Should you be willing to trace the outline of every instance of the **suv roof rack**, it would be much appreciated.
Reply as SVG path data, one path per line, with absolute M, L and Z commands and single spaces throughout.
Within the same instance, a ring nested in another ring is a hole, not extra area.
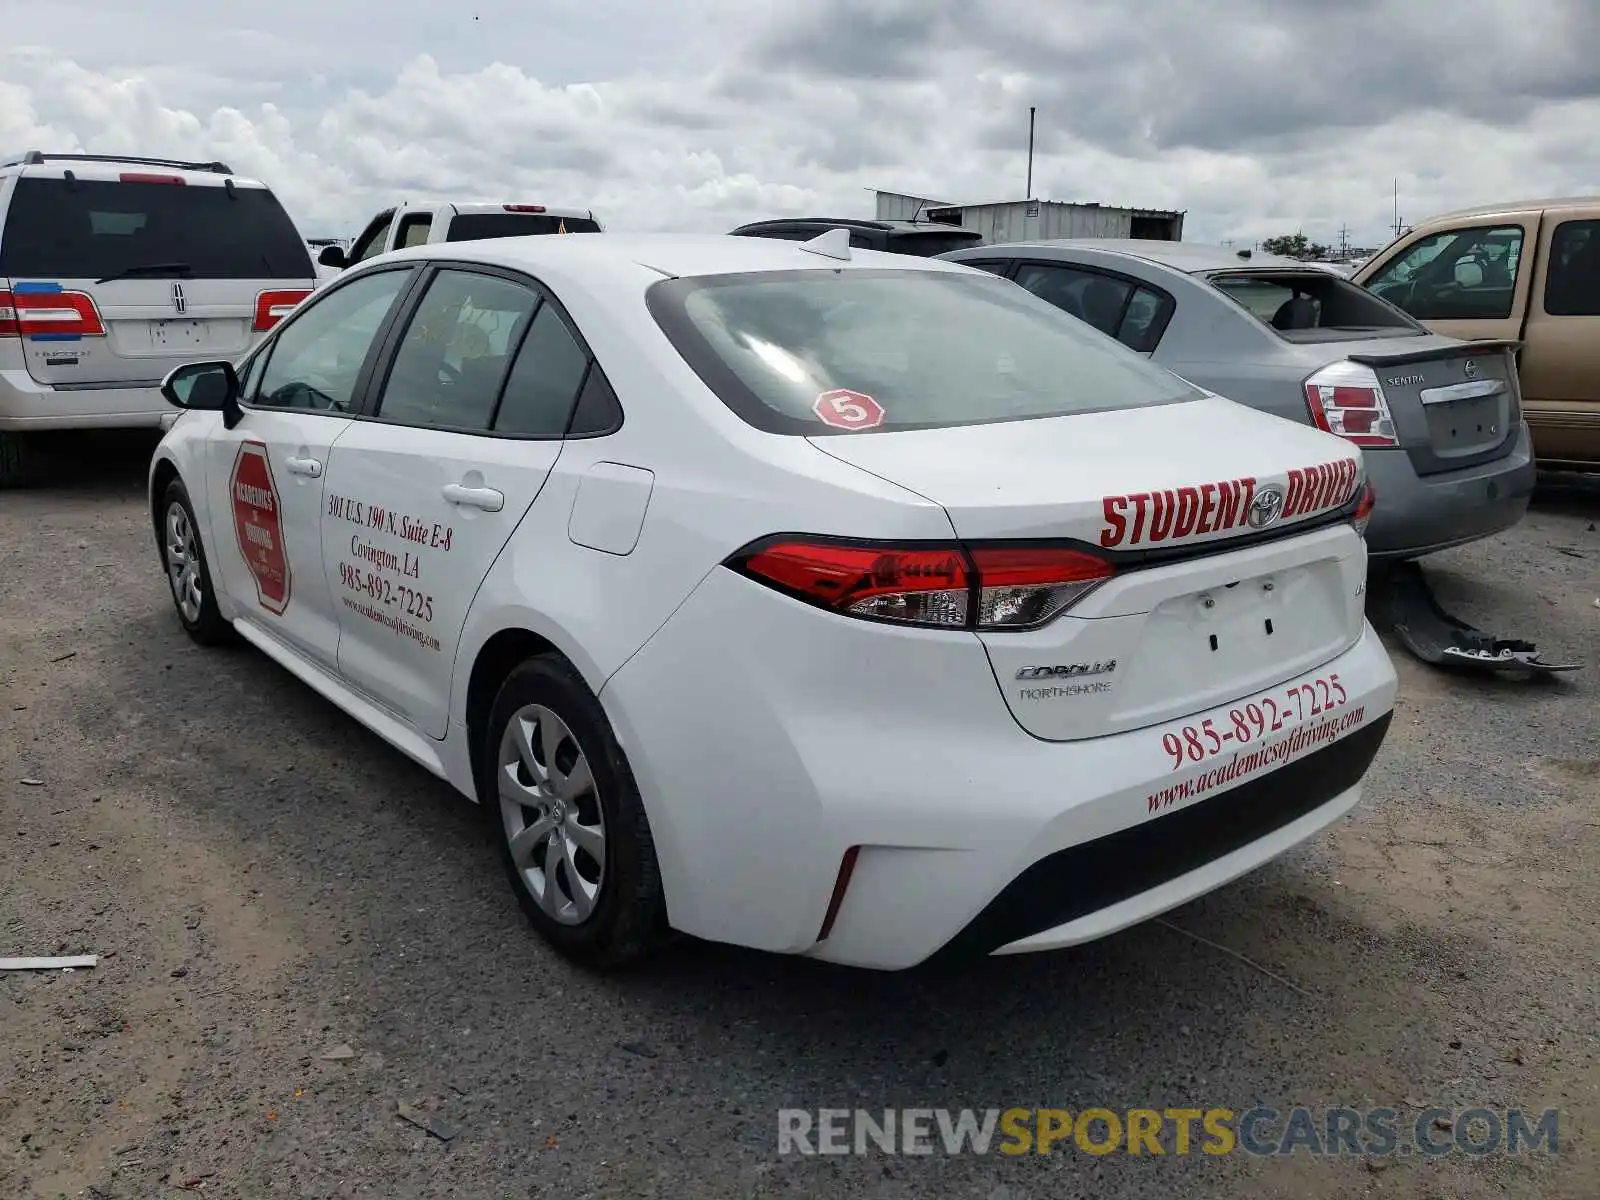
M 38 150 L 29 150 L 23 155 L 0 163 L 0 166 L 25 165 L 39 165 L 49 161 L 104 162 L 156 166 L 209 172 L 224 175 L 236 174 L 228 165 L 218 161 L 202 162 L 150 157 L 103 154 L 49 153 Z

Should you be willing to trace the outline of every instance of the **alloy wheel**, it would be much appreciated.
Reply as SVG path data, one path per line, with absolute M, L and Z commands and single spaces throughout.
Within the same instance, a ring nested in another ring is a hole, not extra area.
M 499 749 L 498 792 L 505 835 L 516 871 L 541 910 L 556 922 L 579 925 L 593 914 L 604 880 L 606 831 L 598 791 L 587 757 L 568 725 L 548 707 L 534 704 L 518 710 L 507 724 Z

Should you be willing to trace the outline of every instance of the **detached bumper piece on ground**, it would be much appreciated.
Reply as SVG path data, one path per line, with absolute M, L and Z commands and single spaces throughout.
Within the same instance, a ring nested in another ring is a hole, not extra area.
M 1411 560 L 1389 566 L 1380 577 L 1376 572 L 1371 581 L 1371 601 L 1375 616 L 1392 628 L 1406 648 L 1423 661 L 1436 665 L 1529 675 L 1576 671 L 1582 664 L 1545 662 L 1532 642 L 1494 637 L 1445 612 L 1434 596 L 1420 565 Z

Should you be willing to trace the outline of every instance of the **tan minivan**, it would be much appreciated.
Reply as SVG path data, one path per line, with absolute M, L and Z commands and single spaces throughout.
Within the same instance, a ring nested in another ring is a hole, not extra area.
M 1372 257 L 1352 278 L 1440 333 L 1468 339 L 1497 338 L 1520 341 L 1519 369 L 1523 407 L 1540 467 L 1600 471 L 1600 197 L 1526 201 L 1488 206 L 1443 215 L 1421 223 Z

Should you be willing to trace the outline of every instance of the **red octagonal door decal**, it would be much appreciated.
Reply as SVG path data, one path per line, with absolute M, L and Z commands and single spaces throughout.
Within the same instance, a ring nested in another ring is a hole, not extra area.
M 245 441 L 240 447 L 230 479 L 230 489 L 237 540 L 241 554 L 255 582 L 260 605 L 270 613 L 281 615 L 289 604 L 291 593 L 291 576 L 284 543 L 280 496 L 274 482 L 265 444 Z

